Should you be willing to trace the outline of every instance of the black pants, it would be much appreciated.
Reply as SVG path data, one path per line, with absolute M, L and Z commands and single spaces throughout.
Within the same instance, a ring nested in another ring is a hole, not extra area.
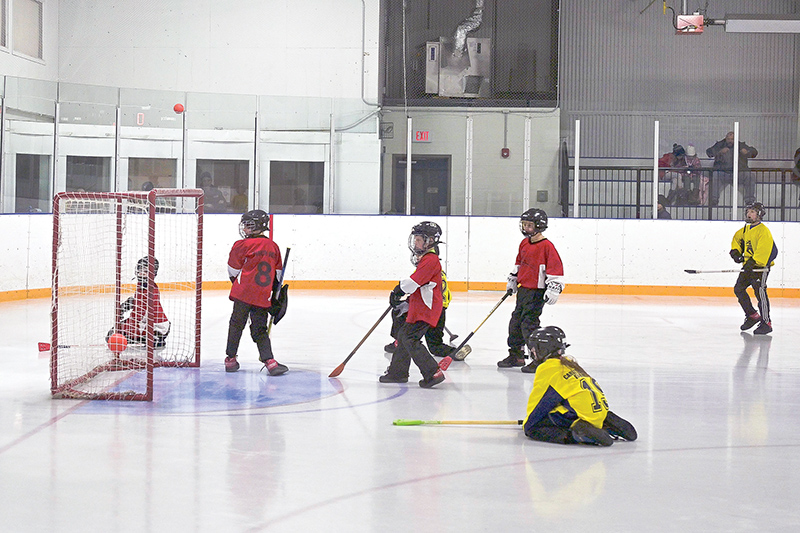
M 422 343 L 421 340 L 430 327 L 426 322 L 419 321 L 413 323 L 403 322 L 397 333 L 398 346 L 393 355 L 387 371 L 389 375 L 400 378 L 407 378 L 409 374 L 410 363 L 412 359 L 420 370 L 423 378 L 430 379 L 440 367 Z
M 249 316 L 251 323 L 251 336 L 258 348 L 260 361 L 265 362 L 274 358 L 271 347 L 271 342 L 268 335 L 268 326 L 269 316 L 268 309 L 251 305 L 234 299 L 234 305 L 229 324 L 228 338 L 227 342 L 226 355 L 233 357 L 237 355 L 241 337 Z
M 524 431 L 526 436 L 534 440 L 552 443 L 563 444 L 571 444 L 576 443 L 573 437 L 569 425 L 560 425 L 555 423 L 548 417 L 544 417 L 535 424 L 531 425 L 526 422 L 524 426 Z
M 445 314 L 446 308 L 443 308 L 438 322 L 436 326 L 428 329 L 424 336 L 429 350 L 432 355 L 440 357 L 444 357 L 453 354 L 454 348 L 444 343 L 443 339 L 444 335 L 445 319 Z M 391 336 L 396 339 L 400 328 L 405 322 L 407 314 L 396 314 L 393 310 L 392 315 L 392 321 Z
M 734 292 L 738 300 L 740 305 L 747 316 L 753 315 L 756 311 L 751 302 L 750 296 L 746 292 L 747 287 L 752 286 L 758 303 L 759 313 L 764 322 L 771 323 L 770 314 L 770 306 L 767 294 L 767 283 L 768 271 L 762 272 L 755 272 L 741 271 L 734 287 Z
M 545 303 L 544 298 L 545 289 L 530 289 L 519 286 L 516 297 L 516 305 L 511 317 L 509 324 L 509 330 L 508 343 L 509 349 L 520 353 L 524 353 L 523 348 L 532 332 L 541 326 L 539 318 L 541 314 Z

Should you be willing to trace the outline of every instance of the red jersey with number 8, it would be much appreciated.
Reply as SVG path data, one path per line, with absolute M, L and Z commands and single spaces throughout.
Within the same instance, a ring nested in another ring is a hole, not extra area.
M 282 270 L 282 261 L 278 245 L 270 239 L 264 236 L 245 238 L 235 242 L 230 252 L 228 263 L 229 274 L 236 277 L 231 288 L 230 299 L 240 301 L 257 307 L 266 308 L 271 307 L 271 300 L 273 283 L 277 271 Z

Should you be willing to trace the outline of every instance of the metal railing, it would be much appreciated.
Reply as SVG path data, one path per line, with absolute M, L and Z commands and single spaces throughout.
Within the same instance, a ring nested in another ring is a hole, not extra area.
M 585 166 L 581 165 L 578 183 L 580 190 L 577 214 L 571 212 L 571 207 L 574 203 L 574 166 L 570 165 L 566 175 L 569 194 L 570 216 L 582 218 L 606 218 L 643 219 L 652 218 L 653 198 L 653 167 Z M 755 181 L 755 198 L 767 208 L 768 218 L 773 221 L 800 221 L 800 183 L 791 168 L 749 168 L 748 172 L 752 174 Z M 681 196 L 673 194 L 673 202 L 665 206 L 673 219 L 696 220 L 728 220 L 741 218 L 741 213 L 732 213 L 732 186 L 726 183 L 722 185 L 717 205 L 693 205 Z M 671 179 L 664 177 L 657 181 L 658 194 L 669 198 L 672 187 Z M 693 171 L 697 178 L 709 178 L 709 187 L 715 176 L 711 167 Z M 745 206 L 740 178 L 737 204 L 739 208 Z M 691 180 L 697 187 L 699 179 L 685 180 L 685 184 Z M 663 168 L 658 170 L 668 171 L 673 169 Z

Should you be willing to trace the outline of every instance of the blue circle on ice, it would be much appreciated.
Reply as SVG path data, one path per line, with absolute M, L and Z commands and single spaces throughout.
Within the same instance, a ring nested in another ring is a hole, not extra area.
M 102 401 L 88 402 L 79 409 L 83 413 L 96 413 L 123 412 L 131 414 L 154 414 L 209 413 L 225 411 L 235 411 L 293 405 L 321 399 L 342 392 L 343 388 L 339 381 L 314 372 L 292 369 L 282 376 L 270 376 L 266 370 L 259 371 L 257 366 L 245 367 L 234 373 L 226 373 L 221 364 L 216 368 L 155 368 L 154 373 L 154 396 L 152 402 Z M 111 391 L 144 391 L 146 375 L 144 371 L 133 373 L 113 387 Z

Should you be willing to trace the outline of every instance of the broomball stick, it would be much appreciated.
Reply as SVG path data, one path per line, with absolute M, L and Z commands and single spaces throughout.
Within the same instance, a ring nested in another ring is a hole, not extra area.
M 691 274 L 719 273 L 738 273 L 745 271 L 742 269 L 733 269 L 711 270 L 705 270 L 685 269 L 684 272 Z M 759 269 L 752 269 L 751 272 L 765 272 L 769 270 L 765 268 Z
M 392 308 L 391 304 L 381 315 L 379 318 L 366 334 L 342 363 L 335 368 L 329 375 L 329 377 L 336 377 L 340 375 L 344 369 L 345 366 L 357 351 L 377 327 L 384 318 L 388 315 Z
M 453 333 L 448 329 L 446 325 L 444 327 L 444 331 L 447 332 L 450 337 L 449 342 L 450 343 L 452 344 L 454 340 L 458 337 L 458 335 Z
M 509 289 L 491 310 L 484 320 L 464 339 L 458 347 L 456 347 L 454 353 L 458 353 L 467 343 L 480 328 L 489 318 L 502 303 L 513 293 Z
M 398 419 L 393 421 L 393 425 L 400 426 L 436 425 L 522 425 L 524 420 L 422 420 Z

